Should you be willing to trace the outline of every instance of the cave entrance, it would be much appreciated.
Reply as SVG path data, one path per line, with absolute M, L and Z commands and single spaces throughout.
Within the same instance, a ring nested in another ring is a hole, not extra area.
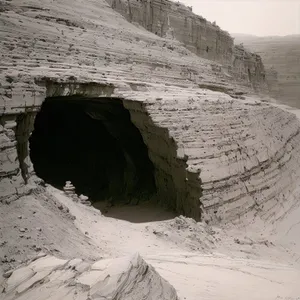
M 75 187 L 77 195 L 84 194 L 94 203 L 101 201 L 109 201 L 113 204 L 120 203 L 135 203 L 155 198 L 156 192 L 154 173 L 154 167 L 148 156 L 148 150 L 139 131 L 131 121 L 129 111 L 123 107 L 122 100 L 113 98 L 81 99 L 74 97 L 53 97 L 45 100 L 35 120 L 34 130 L 30 138 L 30 157 L 37 175 L 45 181 L 58 189 L 62 189 L 67 181 L 71 181 Z

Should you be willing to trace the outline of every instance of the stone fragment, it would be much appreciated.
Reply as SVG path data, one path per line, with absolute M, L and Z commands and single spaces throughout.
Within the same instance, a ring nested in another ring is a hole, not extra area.
M 79 196 L 79 198 L 81 203 L 89 206 L 91 205 L 91 202 L 90 202 L 88 197 L 82 194 Z
M 6 271 L 3 275 L 4 278 L 8 278 L 12 275 L 13 271 L 14 270 L 8 270 L 10 271 Z

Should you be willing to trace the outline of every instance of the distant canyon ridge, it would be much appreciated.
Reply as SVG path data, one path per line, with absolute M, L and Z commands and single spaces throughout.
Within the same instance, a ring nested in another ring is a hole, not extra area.
M 292 35 L 280 37 L 276 36 L 260 37 L 252 35 L 240 34 L 233 34 L 232 35 L 235 39 L 235 44 L 243 43 L 245 48 L 258 53 L 262 58 L 269 75 L 277 71 L 278 84 L 270 82 L 270 86 L 269 86 L 272 96 L 278 99 L 282 103 L 295 107 L 300 108 L 300 35 Z

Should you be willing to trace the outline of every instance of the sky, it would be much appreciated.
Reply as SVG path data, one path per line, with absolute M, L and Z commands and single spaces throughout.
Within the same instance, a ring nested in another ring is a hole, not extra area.
M 300 34 L 300 0 L 279 0 L 275 1 L 269 0 L 254 0 L 250 1 L 238 0 L 233 1 L 229 0 L 178 0 L 180 2 L 193 7 L 193 12 L 203 17 L 212 22 L 215 21 L 222 29 L 232 33 L 239 33 L 250 34 L 260 36 L 264 36 L 277 35 L 281 36 L 293 34 Z

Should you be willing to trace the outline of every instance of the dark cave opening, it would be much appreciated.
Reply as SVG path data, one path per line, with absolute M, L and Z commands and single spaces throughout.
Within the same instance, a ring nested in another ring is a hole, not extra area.
M 89 197 L 92 202 L 111 199 L 113 203 L 120 202 L 127 203 L 131 201 L 147 200 L 154 197 L 156 193 L 154 174 L 154 167 L 148 156 L 148 150 L 139 131 L 131 121 L 129 111 L 124 108 L 122 100 L 113 98 L 82 99 L 74 97 L 57 97 L 46 99 L 35 119 L 34 129 L 30 138 L 30 157 L 37 175 L 46 182 L 61 190 L 68 180 L 72 182 L 78 195 L 83 194 Z

